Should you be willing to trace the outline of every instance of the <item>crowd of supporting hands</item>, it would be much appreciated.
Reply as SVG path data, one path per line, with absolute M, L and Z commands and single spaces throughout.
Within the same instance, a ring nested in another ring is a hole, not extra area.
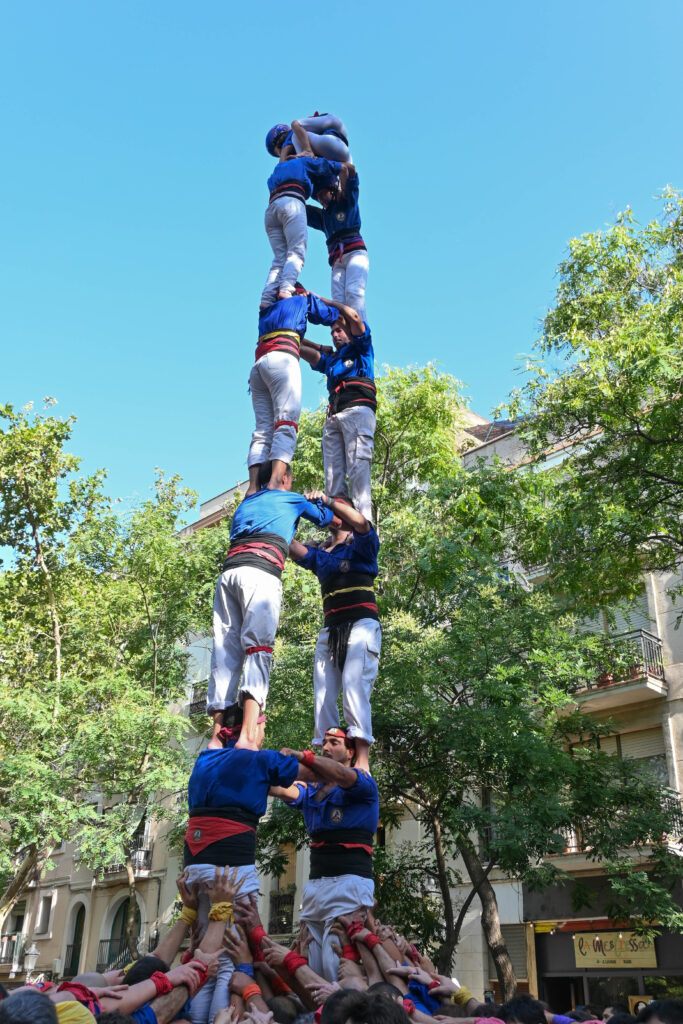
M 371 912 L 338 917 L 334 930 L 338 939 L 339 981 L 329 983 L 310 968 L 306 957 L 308 938 L 304 924 L 299 937 L 289 948 L 269 938 L 259 917 L 255 893 L 240 901 L 236 869 L 217 868 L 214 885 L 205 889 L 212 904 L 207 928 L 200 937 L 197 919 L 199 886 L 188 887 L 185 873 L 176 880 L 183 906 L 180 915 L 153 952 L 125 968 L 102 975 L 86 974 L 57 986 L 18 989 L 0 1003 L 0 1022 L 77 1022 L 97 1019 L 100 1024 L 164 1024 L 171 1021 L 187 1024 L 188 1002 L 217 970 L 220 952 L 227 952 L 236 967 L 229 984 L 229 1003 L 214 1016 L 213 1024 L 347 1024 L 408 1024 L 408 1020 L 445 1022 L 456 1016 L 464 1024 L 486 1020 L 488 1024 L 561 1024 L 569 1018 L 557 1018 L 528 996 L 517 997 L 502 1005 L 481 1002 L 454 979 L 439 974 L 431 960 L 391 926 L 380 922 Z M 170 967 L 188 940 L 189 944 L 177 967 Z

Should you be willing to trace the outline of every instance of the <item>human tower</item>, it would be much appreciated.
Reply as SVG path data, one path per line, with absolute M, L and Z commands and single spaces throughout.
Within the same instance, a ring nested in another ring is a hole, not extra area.
M 217 866 L 236 868 L 241 900 L 259 890 L 255 864 L 255 828 L 271 794 L 302 812 L 311 840 L 310 870 L 300 914 L 312 937 L 309 952 L 310 967 L 332 981 L 338 975 L 331 930 L 339 914 L 362 914 L 373 905 L 372 846 L 378 823 L 379 793 L 369 770 L 369 747 L 373 743 L 370 700 L 378 669 L 382 635 L 374 592 L 379 541 L 371 520 L 371 463 L 374 446 L 376 399 L 372 342 L 364 305 L 369 258 L 360 232 L 359 179 L 349 151 L 348 132 L 339 117 L 319 113 L 288 124 L 277 124 L 266 135 L 266 150 L 278 160 L 269 178 L 265 227 L 274 254 L 259 308 L 258 342 L 249 379 L 255 422 L 248 455 L 249 486 L 232 519 L 229 550 L 216 587 L 213 618 L 213 647 L 207 706 L 214 728 L 207 748 L 199 755 L 189 782 L 189 815 L 184 858 L 189 883 L 212 884 Z M 313 666 L 315 718 L 311 750 L 264 750 L 265 711 L 282 595 L 281 577 L 287 556 L 319 577 L 324 621 L 318 637 Z M 301 406 L 301 359 L 326 376 L 329 402 L 322 440 L 325 488 L 301 495 L 292 489 L 292 470 Z M 324 232 L 331 266 L 331 298 L 324 299 L 303 287 L 299 280 L 306 256 L 308 225 Z M 191 1018 L 200 1024 L 224 1004 L 233 963 L 225 954 L 214 986 L 207 986 Z M 301 517 L 330 532 L 322 544 L 302 543 L 294 538 Z M 330 326 L 332 344 L 326 347 L 305 338 L 308 324 Z M 337 706 L 341 692 L 346 728 L 341 727 Z

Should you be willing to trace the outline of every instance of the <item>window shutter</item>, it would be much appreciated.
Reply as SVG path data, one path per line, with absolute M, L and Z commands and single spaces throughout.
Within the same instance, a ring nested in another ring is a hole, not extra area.
M 524 924 L 517 924 L 513 925 L 502 925 L 501 928 L 504 940 L 516 975 L 518 979 L 527 979 L 526 938 L 526 930 Z M 488 957 L 489 978 L 493 980 L 497 977 L 493 959 L 489 950 Z
M 664 741 L 661 727 L 654 728 L 621 735 L 621 750 L 624 757 L 641 759 L 665 755 Z

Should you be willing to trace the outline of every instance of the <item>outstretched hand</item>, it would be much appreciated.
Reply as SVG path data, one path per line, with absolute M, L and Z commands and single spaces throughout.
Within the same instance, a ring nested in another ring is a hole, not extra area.
M 240 925 L 233 929 L 226 929 L 223 938 L 223 946 L 226 951 L 232 960 L 234 964 L 251 963 L 253 959 L 251 951 L 245 931 Z
M 176 883 L 180 897 L 184 906 L 195 911 L 198 909 L 198 884 L 195 883 L 190 886 L 187 885 L 188 872 L 186 871 L 177 877 Z
M 258 909 L 258 901 L 255 893 L 250 893 L 249 895 L 241 897 L 234 905 L 234 910 L 236 919 L 245 930 L 247 934 L 257 927 L 262 925 Z
M 225 867 L 216 867 L 213 887 L 207 889 L 211 902 L 216 903 L 225 902 L 234 903 L 235 898 L 244 883 L 245 877 L 237 881 L 238 867 L 233 868 L 230 874 L 230 867 Z

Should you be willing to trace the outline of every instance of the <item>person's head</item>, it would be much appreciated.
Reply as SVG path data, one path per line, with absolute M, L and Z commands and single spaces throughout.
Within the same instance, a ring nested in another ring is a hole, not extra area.
M 337 184 L 333 183 L 322 188 L 317 191 L 314 198 L 326 209 L 330 204 L 336 200 L 339 194 L 339 188 Z
M 308 292 L 304 285 L 299 281 L 296 281 L 294 288 L 294 295 L 307 295 Z
M 645 1003 L 643 1008 L 639 1010 L 637 1020 L 646 1024 L 683 1024 L 683 1001 L 674 999 L 663 999 Z M 633 1009 L 637 1009 L 645 1001 L 640 1001 Z
M 107 987 L 107 981 L 103 974 L 96 972 L 86 972 L 76 976 L 72 979 L 73 983 L 78 983 L 90 988 L 95 987 Z
M 578 1022 L 583 1022 L 595 1019 L 593 1014 L 586 1010 L 572 1009 L 565 1015 Z
M 297 1016 L 297 1007 L 293 1000 L 287 996 L 280 995 L 276 995 L 266 1001 L 269 1008 L 273 1014 L 274 1020 L 277 1024 L 292 1024 Z
M 322 547 L 329 549 L 341 543 L 345 543 L 347 539 L 353 532 L 335 515 L 333 522 L 329 526 L 328 536 Z M 331 498 L 336 502 L 354 508 L 352 502 L 344 495 L 335 495 Z
M 385 981 L 379 981 L 368 987 L 367 992 L 368 995 L 380 994 L 392 999 L 402 1006 L 403 1004 L 403 996 L 400 990 L 395 986 Z
M 635 1024 L 636 1017 L 631 1014 L 627 1011 L 623 1012 L 615 1012 L 610 1019 L 613 1024 Z
M 286 124 L 276 124 L 267 132 L 266 139 L 266 147 L 271 156 L 280 156 L 285 138 L 291 127 Z
M 338 727 L 332 727 L 325 732 L 322 748 L 322 756 L 329 758 L 340 764 L 350 767 L 355 753 L 355 741 L 347 736 L 346 731 Z
M 404 1008 L 388 996 L 381 993 L 376 994 L 362 993 L 343 989 L 332 994 L 325 1003 L 322 1011 L 321 1024 L 407 1024 L 408 1016 Z
M 341 313 L 331 328 L 331 337 L 334 348 L 338 351 L 345 345 L 351 343 L 351 336 L 349 327 L 346 318 Z
M 612 1017 L 617 1014 L 629 1013 L 628 1009 L 625 1005 L 617 1003 L 609 1004 L 602 1010 L 601 1019 L 606 1022 Z
M 147 980 L 156 972 L 167 973 L 169 970 L 169 965 L 158 957 L 150 954 L 144 956 L 133 962 L 132 966 L 128 969 L 125 975 L 125 984 L 129 985 L 134 985 Z
M 217 735 L 224 747 L 232 747 L 239 737 L 243 722 L 243 709 L 242 705 L 234 704 L 223 710 L 222 717 L 223 726 Z M 257 747 L 261 749 L 264 741 L 266 717 L 264 714 L 260 714 L 257 720 L 256 739 Z M 126 982 L 129 983 L 128 978 L 133 968 L 131 968 L 126 976 Z M 170 968 L 164 967 L 165 972 Z
M 501 1011 L 502 1019 L 509 1024 L 546 1024 L 546 1019 L 542 1005 L 530 996 L 525 994 L 515 997 L 503 1004 Z
M 10 994 L 9 998 L 0 1001 L 0 1024 L 57 1024 L 58 1020 L 55 1005 L 46 995 L 34 989 L 22 988 L 23 990 Z
M 270 481 L 272 470 L 272 461 L 263 462 L 259 467 L 258 480 L 258 485 L 259 489 L 265 488 Z M 291 465 L 287 465 L 285 471 L 284 479 L 282 489 L 287 491 L 291 491 L 293 477 Z
M 471 1016 L 479 1018 L 492 1018 L 503 1019 L 503 1005 L 492 1002 L 485 1002 L 480 1004 L 472 1011 Z

